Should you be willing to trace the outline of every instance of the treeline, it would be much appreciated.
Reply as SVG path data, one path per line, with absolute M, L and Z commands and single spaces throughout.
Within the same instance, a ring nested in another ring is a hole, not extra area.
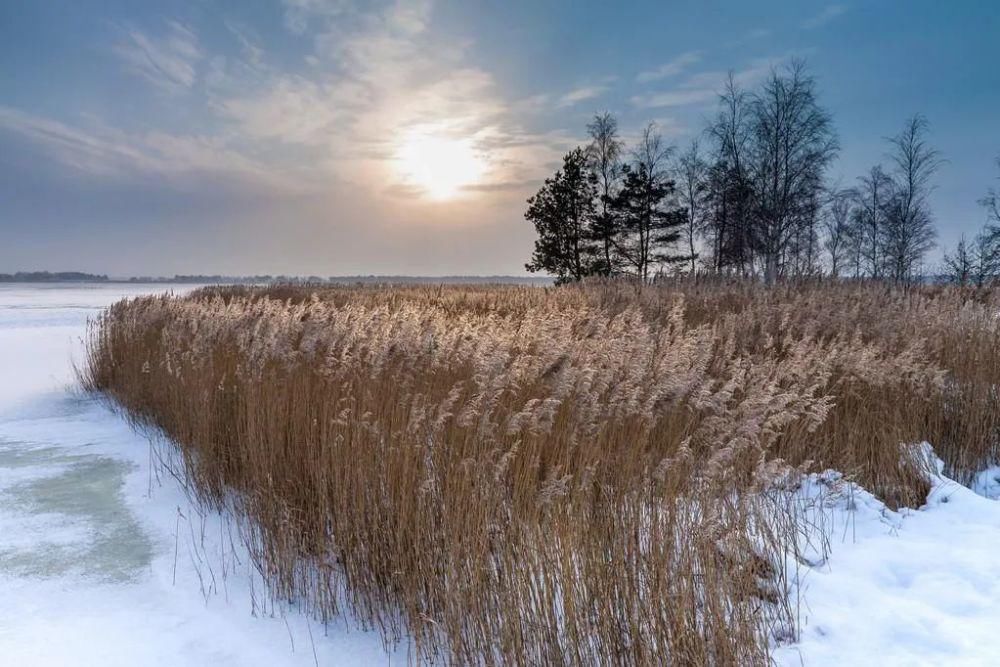
M 546 271 L 563 283 L 591 276 L 626 275 L 646 281 L 666 273 L 708 273 L 762 278 L 769 283 L 781 278 L 827 275 L 911 281 L 926 272 L 925 259 L 937 236 L 929 201 L 934 176 L 944 160 L 928 142 L 929 123 L 918 113 L 907 120 L 899 133 L 886 139 L 886 164 L 875 165 L 850 188 L 828 184 L 827 170 L 840 151 L 832 117 L 819 103 L 816 82 L 801 60 L 773 71 L 757 89 L 743 89 L 731 74 L 720 93 L 717 114 L 683 152 L 665 142 L 655 123 L 649 124 L 631 148 L 620 137 L 616 118 L 611 113 L 598 114 L 587 127 L 591 143 L 567 153 L 561 167 L 528 202 L 525 218 L 534 225 L 538 235 L 528 271 Z M 945 265 L 956 276 L 967 266 L 969 275 L 983 282 L 1000 273 L 1000 234 L 991 222 L 970 246 L 963 241 Z M 995 223 L 1000 223 L 998 196 L 992 189 L 983 202 Z
M 970 284 L 980 287 L 997 279 L 1000 275 L 1000 191 L 991 187 L 987 194 L 979 203 L 987 212 L 988 222 L 971 242 L 967 242 L 963 234 L 952 253 L 945 254 L 944 261 L 947 276 L 954 282 L 964 285 Z M 1000 155 L 995 160 L 1000 180 Z
M 169 283 L 192 284 L 265 284 L 275 282 L 310 282 L 314 277 L 316 282 L 323 282 L 322 278 L 312 276 L 307 279 L 295 277 L 265 275 L 233 276 L 218 274 L 176 274 L 171 277 L 136 276 L 128 279 L 129 283 Z
M 541 285 L 550 284 L 552 280 L 542 277 L 495 275 L 487 276 L 418 276 L 396 275 L 351 275 L 323 277 L 314 275 L 304 276 L 270 275 L 237 276 L 192 274 L 194 275 L 176 275 L 172 277 L 154 277 L 144 276 L 128 278 L 129 283 L 168 283 L 222 285 L 226 284 L 247 285 L 343 285 L 347 284 L 370 285 L 403 284 L 519 284 Z
M 0 282 L 107 282 L 109 279 L 107 275 L 99 274 L 93 274 L 81 272 L 55 272 L 42 271 L 38 272 L 18 272 L 11 274 L 0 274 Z
M 465 276 L 461 275 L 435 276 L 380 275 L 347 275 L 323 277 L 315 275 L 305 276 L 274 275 L 268 274 L 237 276 L 218 274 L 176 274 L 172 276 L 138 276 L 126 278 L 110 278 L 106 275 L 77 272 L 41 272 L 20 272 L 9 274 L 0 274 L 0 282 L 104 282 L 142 284 L 242 285 L 376 285 L 399 284 L 505 284 L 548 285 L 553 281 L 548 277 L 496 275 Z

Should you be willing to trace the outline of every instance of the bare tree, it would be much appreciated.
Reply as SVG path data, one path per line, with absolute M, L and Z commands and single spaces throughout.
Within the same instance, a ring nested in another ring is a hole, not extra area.
M 895 189 L 887 207 L 886 222 L 886 253 L 892 278 L 898 281 L 909 280 L 925 254 L 933 247 L 936 234 L 927 196 L 934 190 L 930 179 L 943 162 L 938 151 L 930 147 L 925 138 L 928 128 L 927 120 L 919 114 L 909 119 L 901 132 L 888 140 L 892 148 L 890 157 L 895 166 Z
M 589 163 L 597 181 L 598 201 L 591 225 L 591 236 L 599 245 L 603 252 L 602 261 L 598 267 L 598 272 L 604 275 L 614 274 L 618 262 L 614 255 L 613 239 L 617 232 L 616 218 L 610 209 L 620 181 L 624 144 L 618 136 L 618 121 L 609 111 L 595 116 L 587 128 L 592 140 L 587 150 Z
M 696 235 L 700 233 L 703 223 L 707 184 L 708 166 L 701 154 L 698 140 L 694 138 L 686 151 L 679 158 L 676 171 L 681 200 L 682 204 L 687 207 L 687 218 L 686 237 L 690 258 L 690 270 L 693 275 L 696 270 L 696 260 L 698 255 L 696 251 L 695 242 Z
M 704 234 L 711 242 L 714 270 L 719 273 L 726 269 L 733 269 L 745 276 L 752 272 L 755 246 L 751 216 L 752 194 L 746 167 L 752 136 L 750 123 L 751 97 L 736 81 L 731 71 L 719 100 L 720 109 L 715 121 L 708 127 L 708 134 L 715 144 L 715 152 L 709 172 L 708 187 L 709 221 Z
M 987 194 L 979 203 L 986 209 L 988 217 L 992 223 L 1000 224 L 1000 191 L 994 188 L 990 188 Z M 996 165 L 1000 170 L 1000 154 L 996 159 Z
M 965 240 L 964 234 L 960 239 L 953 253 L 945 253 L 943 261 L 948 276 L 951 281 L 963 286 L 968 284 L 972 278 L 975 270 L 975 260 L 972 252 L 968 247 Z
M 972 251 L 975 269 L 973 277 L 977 287 L 981 287 L 995 280 L 1000 273 L 1000 228 L 988 224 L 976 237 Z
M 802 62 L 797 60 L 781 72 L 774 70 L 760 91 L 753 96 L 750 125 L 752 138 L 748 169 L 754 190 L 755 236 L 761 257 L 765 281 L 771 284 L 778 278 L 783 257 L 796 232 L 815 215 L 817 198 L 823 187 L 823 178 L 826 168 L 836 155 L 839 147 L 829 114 L 817 104 L 815 79 L 808 75 Z
M 784 275 L 799 277 L 813 276 L 820 272 L 819 263 L 819 254 L 821 247 L 819 235 L 819 225 L 821 206 L 819 192 L 817 192 L 810 203 L 806 204 L 791 229 L 789 240 L 782 253 L 779 264 Z
M 830 197 L 824 212 L 823 225 L 825 232 L 824 247 L 829 256 L 832 277 L 837 278 L 844 263 L 851 259 L 851 234 L 852 230 L 851 219 L 853 192 L 848 190 L 836 190 Z
M 752 139 L 750 122 L 751 98 L 736 82 L 734 73 L 730 71 L 724 89 L 720 96 L 720 111 L 714 124 L 709 129 L 709 133 L 717 140 L 720 157 L 729 163 L 733 169 L 741 173 L 745 172 L 745 165 Z
M 856 204 L 853 215 L 853 223 L 856 229 L 858 248 L 858 256 L 863 262 L 869 276 L 876 279 L 882 276 L 885 260 L 886 212 L 893 188 L 893 182 L 880 165 L 875 165 L 866 175 L 859 178 L 858 186 L 854 191 Z
M 954 251 L 944 255 L 944 267 L 950 280 L 962 285 L 971 284 L 982 287 L 994 281 L 1000 273 L 1000 230 L 992 226 L 987 226 L 978 233 L 971 245 L 967 243 L 964 234 L 960 239 Z

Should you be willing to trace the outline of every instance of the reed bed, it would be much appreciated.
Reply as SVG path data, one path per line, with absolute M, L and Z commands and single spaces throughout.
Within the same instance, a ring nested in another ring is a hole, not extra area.
M 781 492 L 803 472 L 835 467 L 894 505 L 920 506 L 928 489 L 927 465 L 911 445 L 927 440 L 960 481 L 997 459 L 999 348 L 997 301 L 990 293 L 939 288 L 896 289 L 876 284 L 801 284 L 773 287 L 716 281 L 669 283 L 639 290 L 619 282 L 555 288 L 497 287 L 209 288 L 185 297 L 143 297 L 116 303 L 91 326 L 84 385 L 113 399 L 137 423 L 159 429 L 179 446 L 188 478 L 202 501 L 246 517 L 252 557 L 277 598 L 298 600 L 325 621 L 347 611 L 391 642 L 411 641 L 415 660 L 462 664 L 766 664 L 773 642 L 794 637 L 796 611 L 787 594 L 785 558 L 795 552 L 802 519 L 783 502 Z

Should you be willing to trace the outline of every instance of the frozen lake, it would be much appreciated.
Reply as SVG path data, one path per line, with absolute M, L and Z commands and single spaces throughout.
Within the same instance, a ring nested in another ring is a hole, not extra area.
M 179 289 L 161 285 L 0 284 L 0 587 L 4 602 L 0 607 L 0 663 L 20 666 L 231 665 L 236 666 L 390 664 L 378 635 L 344 627 L 321 627 L 293 608 L 265 603 L 260 584 L 239 544 L 236 529 L 223 517 L 198 511 L 175 480 L 152 465 L 150 443 L 100 402 L 76 391 L 73 363 L 81 363 L 87 319 L 121 297 Z

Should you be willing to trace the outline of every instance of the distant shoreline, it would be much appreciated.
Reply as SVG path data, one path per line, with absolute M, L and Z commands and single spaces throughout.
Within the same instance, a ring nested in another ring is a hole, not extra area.
M 198 275 L 177 275 L 170 277 L 137 276 L 133 277 L 111 277 L 101 274 L 91 274 L 80 272 L 18 272 L 10 274 L 0 274 L 0 284 L 41 284 L 64 283 L 113 284 L 217 284 L 221 285 L 236 284 L 246 285 L 267 284 L 324 284 L 333 285 L 356 284 L 504 284 L 551 285 L 554 279 L 547 277 L 498 275 L 478 276 L 451 275 L 447 276 L 366 275 L 320 277 L 314 276 L 257 275 L 252 276 Z

